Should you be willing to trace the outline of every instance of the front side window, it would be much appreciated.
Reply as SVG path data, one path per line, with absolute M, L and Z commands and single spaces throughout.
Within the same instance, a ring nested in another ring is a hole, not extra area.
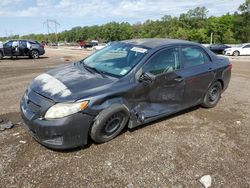
M 3 45 L 7 47 L 12 47 L 12 43 L 14 42 L 10 41 L 6 43 Z
M 179 53 L 179 48 L 169 48 L 171 49 L 166 49 L 161 51 L 157 54 L 147 63 L 142 67 L 143 72 L 148 72 L 154 75 L 171 72 L 180 68 Z
M 242 48 L 250 48 L 250 45 L 247 45 Z
M 190 67 L 203 64 L 210 62 L 210 60 L 203 50 L 199 49 L 201 48 L 193 47 L 183 47 L 181 51 L 182 51 L 183 59 L 184 68 L 185 67 Z
M 105 73 L 109 75 L 117 77 L 121 77 L 128 73 L 147 53 L 149 49 L 142 47 L 120 42 L 115 42 L 110 45 L 100 50 L 88 57 L 84 60 L 82 62 L 86 66 L 88 66 L 97 70 L 105 74 Z

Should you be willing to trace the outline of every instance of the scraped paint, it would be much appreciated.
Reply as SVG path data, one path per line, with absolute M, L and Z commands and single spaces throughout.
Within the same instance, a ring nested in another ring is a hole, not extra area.
M 54 77 L 48 74 L 45 73 L 35 78 L 35 81 L 41 82 L 40 83 L 43 91 L 46 92 L 51 93 L 49 94 L 54 95 L 58 94 L 62 97 L 66 97 L 70 95 L 71 95 L 71 91 L 60 81 Z

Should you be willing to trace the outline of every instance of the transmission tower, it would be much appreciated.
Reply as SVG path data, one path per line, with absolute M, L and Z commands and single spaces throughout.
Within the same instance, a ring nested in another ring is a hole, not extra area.
M 50 34 L 54 34 L 55 36 L 56 44 L 58 44 L 57 29 L 58 25 L 59 26 L 61 25 L 55 20 L 47 19 L 43 24 L 43 26 L 46 25 L 48 34 L 48 38 Z

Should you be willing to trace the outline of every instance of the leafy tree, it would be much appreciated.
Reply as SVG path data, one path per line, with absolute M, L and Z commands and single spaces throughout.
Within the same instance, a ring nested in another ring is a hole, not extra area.
M 111 41 L 124 40 L 134 38 L 151 38 L 155 37 L 166 38 L 176 38 L 189 40 L 204 43 L 209 43 L 211 33 L 213 33 L 214 43 L 227 43 L 250 42 L 250 0 L 246 0 L 243 4 L 239 6 L 238 11 L 233 14 L 229 14 L 215 17 L 216 16 L 207 17 L 208 11 L 205 7 L 198 7 L 191 9 L 177 17 L 173 17 L 169 15 L 165 15 L 159 20 L 148 20 L 143 23 L 139 22 L 134 24 L 130 24 L 126 22 L 119 23 L 117 22 L 112 22 L 101 25 L 85 26 L 83 27 L 79 26 L 58 33 L 58 41 L 75 42 L 82 40 L 89 41 L 95 39 L 102 41 Z M 20 38 L 25 39 L 30 39 L 40 41 L 47 41 L 54 42 L 56 41 L 55 34 L 28 34 L 30 35 L 21 36 L 17 35 L 9 37 L 0 37 L 0 41 L 4 41 L 11 38 L 14 39 Z

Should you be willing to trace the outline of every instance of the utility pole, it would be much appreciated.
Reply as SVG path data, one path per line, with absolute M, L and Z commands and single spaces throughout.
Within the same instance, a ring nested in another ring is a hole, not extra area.
M 211 32 L 210 40 L 210 44 L 214 43 L 213 42 L 213 32 Z
M 58 44 L 57 29 L 58 25 L 59 26 L 61 25 L 55 20 L 48 19 L 43 23 L 43 27 L 46 23 L 48 35 L 48 38 L 50 34 L 54 34 L 55 35 L 56 45 Z

